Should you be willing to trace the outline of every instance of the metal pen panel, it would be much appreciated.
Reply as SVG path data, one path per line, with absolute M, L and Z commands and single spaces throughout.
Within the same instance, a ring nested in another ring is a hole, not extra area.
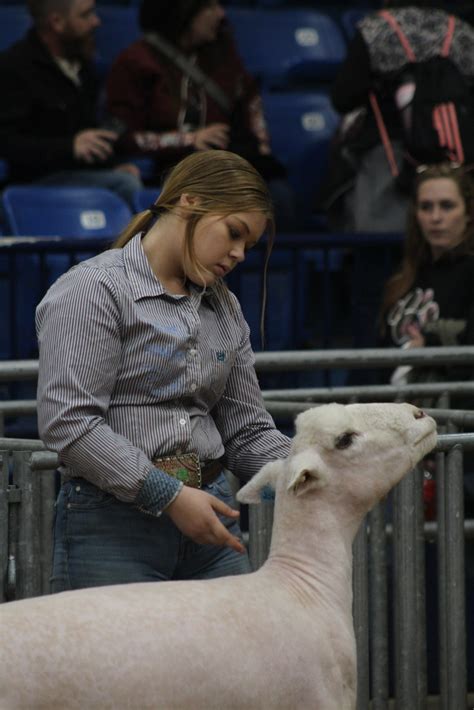
M 8 469 L 8 453 L 4 451 L 0 451 L 0 603 L 6 602 L 6 587 L 5 587 L 8 571 L 8 558 L 9 554 L 8 539 L 8 519 L 9 511 L 8 490 L 9 482 L 8 478 L 9 474 Z
M 366 710 L 369 706 L 370 689 L 369 676 L 369 621 L 368 598 L 368 563 L 367 540 L 367 519 L 363 520 L 353 543 L 353 609 L 354 629 L 357 651 L 357 710 Z
M 425 596 L 424 591 L 424 540 L 422 496 L 422 470 L 418 466 L 400 482 L 394 490 L 394 519 L 393 523 L 394 539 L 394 563 L 395 667 L 396 705 L 398 710 L 425 710 L 427 689 L 426 670 Z
M 387 710 L 389 695 L 389 656 L 388 633 L 388 587 L 387 564 L 387 542 L 385 512 L 385 503 L 380 503 L 369 513 L 369 567 L 370 573 L 369 604 L 371 624 L 370 629 L 371 681 L 372 710 Z
M 13 481 L 21 490 L 21 503 L 19 507 L 18 526 L 18 541 L 17 546 L 18 556 L 17 567 L 18 573 L 16 594 L 18 599 L 41 595 L 42 591 L 40 561 L 40 540 L 38 532 L 39 528 L 40 508 L 39 503 L 40 489 L 38 477 L 31 475 L 30 460 L 31 452 L 13 452 Z

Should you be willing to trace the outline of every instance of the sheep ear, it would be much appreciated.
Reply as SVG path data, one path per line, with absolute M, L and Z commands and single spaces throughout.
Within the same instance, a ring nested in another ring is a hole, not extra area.
M 285 460 L 281 459 L 277 459 L 264 465 L 256 475 L 244 486 L 237 492 L 237 500 L 242 503 L 260 503 L 262 498 L 261 491 L 268 485 L 274 490 L 277 478 L 281 474 Z
M 320 457 L 313 452 L 304 451 L 292 457 L 289 463 L 290 476 L 286 490 L 294 492 L 298 496 L 308 492 L 309 490 L 322 488 L 328 484 L 329 474 L 327 468 Z

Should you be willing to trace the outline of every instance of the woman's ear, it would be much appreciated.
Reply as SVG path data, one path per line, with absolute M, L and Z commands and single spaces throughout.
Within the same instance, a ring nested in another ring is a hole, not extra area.
M 188 208 L 191 208 L 195 206 L 199 203 L 199 198 L 195 196 L 190 195 L 186 193 L 182 193 L 180 197 L 179 204 L 180 206 Z

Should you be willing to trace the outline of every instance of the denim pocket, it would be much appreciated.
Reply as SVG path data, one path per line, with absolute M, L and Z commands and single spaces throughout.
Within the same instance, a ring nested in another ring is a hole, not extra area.
M 215 481 L 206 487 L 208 492 L 221 500 L 227 504 L 231 506 L 234 502 L 233 494 L 229 483 L 224 473 L 222 472 Z
M 65 484 L 65 489 L 67 500 L 68 508 L 78 510 L 90 510 L 98 508 L 102 508 L 110 505 L 116 501 L 115 497 L 112 495 L 85 480 L 80 478 L 71 479 L 71 480 Z

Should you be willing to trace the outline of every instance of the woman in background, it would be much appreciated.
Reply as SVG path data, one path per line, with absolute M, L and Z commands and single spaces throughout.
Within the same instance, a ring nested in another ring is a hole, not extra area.
M 243 156 L 252 163 L 269 184 L 279 226 L 289 226 L 294 218 L 293 195 L 287 182 L 285 168 L 272 156 L 269 136 L 257 83 L 245 68 L 226 23 L 224 7 L 216 0 L 141 0 L 139 19 L 143 35 L 120 54 L 111 68 L 107 84 L 107 112 L 125 124 L 127 130 L 122 139 L 122 147 L 133 154 L 141 153 L 155 157 L 158 174 L 191 152 L 210 149 L 227 149 Z

